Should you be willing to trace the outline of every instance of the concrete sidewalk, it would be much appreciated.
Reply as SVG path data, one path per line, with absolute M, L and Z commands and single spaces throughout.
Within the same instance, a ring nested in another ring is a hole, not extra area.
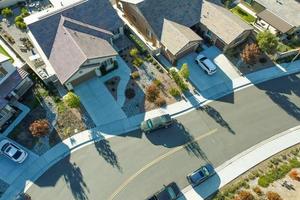
M 216 169 L 216 175 L 215 175 L 202 184 L 194 188 L 190 186 L 182 190 L 183 196 L 178 199 L 181 200 L 202 200 L 212 195 L 219 189 L 258 164 L 274 155 L 290 147 L 300 143 L 300 126 L 297 126 L 264 141 L 239 154 Z

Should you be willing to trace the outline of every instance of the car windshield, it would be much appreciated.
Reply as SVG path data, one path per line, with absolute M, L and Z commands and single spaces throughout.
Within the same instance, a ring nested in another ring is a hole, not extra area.
M 204 166 L 200 172 L 202 172 L 202 176 L 208 176 L 209 174 L 209 172 L 207 168 L 205 167 Z
M 150 119 L 146 121 L 147 125 L 150 129 L 153 128 L 153 125 L 151 120 Z
M 203 61 L 207 59 L 206 57 L 203 57 L 199 60 L 202 61 Z
M 18 150 L 12 157 L 15 159 L 17 159 L 21 156 L 22 152 Z
M 5 149 L 10 145 L 7 143 L 5 144 L 4 144 L 1 150 L 4 151 L 5 151 Z
M 171 199 L 175 199 L 176 197 L 176 195 L 174 191 L 171 187 L 167 187 L 167 190 L 171 198 Z

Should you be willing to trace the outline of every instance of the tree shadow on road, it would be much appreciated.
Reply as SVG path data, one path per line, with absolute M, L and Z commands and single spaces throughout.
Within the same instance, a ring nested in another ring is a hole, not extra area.
M 216 124 L 217 123 L 228 130 L 230 133 L 235 134 L 236 134 L 235 132 L 230 126 L 223 118 L 219 112 L 214 108 L 208 105 L 204 105 L 206 106 L 200 107 L 200 110 L 206 112 L 211 118 L 215 120 Z
M 119 163 L 117 155 L 113 152 L 109 143 L 109 141 L 103 138 L 103 139 L 99 141 L 94 143 L 95 147 L 99 154 L 101 156 L 105 159 L 104 160 L 112 166 L 117 168 L 118 170 L 122 172 L 122 169 Z

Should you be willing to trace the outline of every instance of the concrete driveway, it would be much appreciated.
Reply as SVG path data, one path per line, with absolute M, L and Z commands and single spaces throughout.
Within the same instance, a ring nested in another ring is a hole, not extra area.
M 38 158 L 38 155 L 35 154 L 28 150 L 23 147 L 24 150 L 28 153 L 28 156 L 24 162 L 20 164 L 15 162 L 11 160 L 5 156 L 1 154 L 0 155 L 0 179 L 4 181 L 8 184 L 11 184 L 17 177 L 21 176 L 24 172 L 28 167 L 30 165 Z M 1 135 L 0 140 L 2 140 L 6 137 L 2 137 Z M 16 144 L 21 147 L 22 147 L 20 144 Z
M 192 53 L 184 57 L 178 61 L 177 67 L 180 68 L 182 64 L 187 63 L 189 67 L 190 71 L 190 80 L 194 87 L 198 89 L 201 94 L 206 98 L 210 98 L 219 92 L 223 92 L 232 91 L 233 87 L 232 80 L 239 77 L 239 74 L 235 70 L 232 65 L 224 55 L 215 47 L 211 47 L 201 52 L 203 54 L 210 59 L 216 64 L 217 68 L 217 72 L 212 75 L 207 75 L 202 69 L 195 61 L 197 53 Z
M 118 61 L 119 67 L 114 71 L 102 77 L 95 77 L 82 83 L 74 88 L 75 93 L 79 96 L 82 103 L 94 122 L 96 126 L 100 126 L 106 124 L 125 118 L 126 116 L 122 109 L 122 107 L 125 101 L 125 89 L 130 77 L 130 70 L 127 65 L 122 59 L 118 57 Z M 115 76 L 119 76 L 121 79 L 117 89 L 118 97 L 117 102 L 107 88 L 104 83 L 106 81 Z

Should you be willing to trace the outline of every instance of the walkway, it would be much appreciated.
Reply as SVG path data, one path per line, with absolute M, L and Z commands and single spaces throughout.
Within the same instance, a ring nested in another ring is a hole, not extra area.
M 23 67 L 25 63 L 22 62 L 10 48 L 10 47 L 7 46 L 5 42 L 1 39 L 0 40 L 0 46 L 2 46 L 7 53 L 11 56 L 14 61 L 13 65 L 17 67 L 18 68 L 19 68 Z
M 244 10 L 251 15 L 255 17 L 257 17 L 255 12 L 246 6 L 242 3 L 239 3 L 238 6 L 239 7 Z
M 192 200 L 202 200 L 208 197 L 227 184 L 253 167 L 272 156 L 290 147 L 300 143 L 300 126 L 290 129 L 269 139 L 258 144 L 236 156 L 222 165 L 216 169 L 217 174 L 209 179 L 209 180 L 200 185 L 195 188 L 189 186 L 183 190 L 183 196 L 178 200 L 185 200 L 183 199 Z M 217 185 L 219 187 L 213 187 Z

